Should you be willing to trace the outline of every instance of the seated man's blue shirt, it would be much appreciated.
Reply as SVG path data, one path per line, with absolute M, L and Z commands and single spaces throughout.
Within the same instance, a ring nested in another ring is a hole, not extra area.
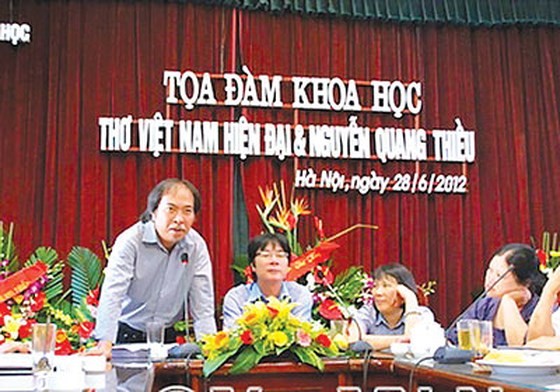
M 239 285 L 229 290 L 224 298 L 223 309 L 223 329 L 230 329 L 234 327 L 236 321 L 243 313 L 244 306 L 250 303 L 254 303 L 261 300 L 266 302 L 266 299 L 257 283 Z M 282 282 L 281 292 L 278 299 L 283 300 L 289 299 L 289 301 L 297 304 L 291 311 L 292 314 L 302 320 L 307 321 L 311 321 L 312 295 L 306 287 L 295 282 Z

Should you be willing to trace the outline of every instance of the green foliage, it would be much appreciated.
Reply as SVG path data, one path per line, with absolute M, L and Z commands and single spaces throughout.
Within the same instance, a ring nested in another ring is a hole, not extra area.
M 311 350 L 307 350 L 302 347 L 295 347 L 290 350 L 299 358 L 302 363 L 308 364 L 322 371 L 324 370 L 324 364 L 320 357 Z
M 205 377 L 208 377 L 221 366 L 227 361 L 227 359 L 231 357 L 231 353 L 224 353 L 211 359 L 205 359 L 203 369 L 203 373 Z
M 38 261 L 45 263 L 48 267 L 48 272 L 47 274 L 48 280 L 44 289 L 43 290 L 49 302 L 56 303 L 60 301 L 62 297 L 66 297 L 63 294 L 64 289 L 63 284 L 63 277 L 64 262 L 58 260 L 58 255 L 56 251 L 49 247 L 38 247 L 35 251 L 25 263 L 23 267 L 28 267 L 34 264 Z
M 89 292 L 99 286 L 102 280 L 102 272 L 100 259 L 92 252 L 86 248 L 76 246 L 73 248 L 68 256 L 68 263 L 72 269 L 72 278 L 71 282 L 72 296 L 72 302 L 74 306 L 78 307 L 87 296 Z
M 234 272 L 234 284 L 236 285 L 240 283 L 244 283 L 246 281 L 245 274 L 245 268 L 249 265 L 248 256 L 245 254 L 235 256 L 234 263 L 230 266 Z
M 356 298 L 360 297 L 363 287 L 365 277 L 361 267 L 352 266 L 336 276 L 333 286 L 337 288 L 337 293 L 342 300 L 344 301 L 346 306 L 353 303 Z
M 263 354 L 257 352 L 251 345 L 242 350 L 236 359 L 230 370 L 229 374 L 239 374 L 244 373 L 248 371 L 259 363 L 259 361 L 263 358 Z
M 0 221 L 0 261 L 7 260 L 9 262 L 5 269 L 8 271 L 13 272 L 19 269 L 19 265 L 16 248 L 13 239 L 13 232 L 14 228 L 12 222 L 9 226 L 8 231 L 5 230 L 4 226 L 2 221 Z

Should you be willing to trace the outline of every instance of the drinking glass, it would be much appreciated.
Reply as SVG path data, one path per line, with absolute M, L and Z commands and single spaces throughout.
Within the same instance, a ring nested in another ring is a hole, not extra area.
M 492 321 L 486 321 L 480 320 L 478 322 L 480 337 L 479 343 L 477 347 L 478 354 L 483 356 L 487 354 L 491 350 L 493 346 L 493 328 Z
M 54 362 L 54 353 L 56 341 L 56 325 L 49 323 L 44 324 L 40 323 L 32 324 L 32 341 L 31 350 L 33 363 L 33 367 L 35 390 L 41 391 L 46 390 L 48 377 L 53 368 Z
M 472 331 L 473 320 L 465 319 L 457 321 L 458 344 L 460 349 L 467 350 L 473 350 Z
M 165 359 L 167 356 L 167 351 L 164 346 L 164 326 L 162 322 L 153 321 L 146 323 L 146 330 L 147 342 L 150 349 L 150 357 L 153 359 Z
M 33 362 L 33 371 L 36 373 L 52 371 L 56 338 L 56 325 L 49 323 L 46 324 L 38 323 L 32 325 L 32 347 L 31 347 Z

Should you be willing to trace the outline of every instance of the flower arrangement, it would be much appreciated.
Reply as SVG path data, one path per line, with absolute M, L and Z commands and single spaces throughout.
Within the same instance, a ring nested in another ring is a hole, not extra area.
M 358 308 L 373 301 L 373 278 L 360 267 L 352 266 L 335 277 L 330 270 L 330 257 L 332 252 L 339 247 L 334 241 L 356 229 L 362 228 L 376 230 L 378 226 L 358 223 L 330 237 L 326 237 L 323 220 L 319 217 L 314 216 L 307 201 L 303 198 L 295 197 L 293 189 L 288 198 L 284 182 L 280 181 L 280 186 L 275 183 L 271 186 L 259 187 L 262 204 L 256 206 L 265 230 L 272 232 L 280 232 L 285 235 L 292 251 L 296 257 L 292 258 L 287 280 L 301 280 L 314 295 L 313 317 L 326 325 L 332 320 L 347 319 Z M 298 240 L 298 225 L 304 216 L 313 216 L 313 223 L 316 234 L 315 244 L 303 248 Z M 232 268 L 244 276 L 246 282 L 252 282 L 251 270 L 246 259 L 238 259 Z M 428 281 L 419 287 L 419 299 L 423 304 L 427 303 L 427 297 L 435 292 L 436 281 Z
M 373 300 L 373 280 L 369 274 L 365 273 L 361 267 L 351 267 L 334 277 L 328 266 L 324 265 L 320 265 L 314 269 L 314 274 L 307 274 L 307 287 L 313 293 L 315 306 L 313 310 L 315 318 L 327 320 L 340 320 L 349 318 L 360 307 L 365 304 L 370 304 Z
M 536 251 L 537 256 L 540 262 L 540 270 L 547 275 L 551 274 L 556 269 L 560 263 L 560 245 L 558 242 L 558 233 L 553 233 L 552 237 L 550 232 L 546 231 L 543 232 L 541 246 L 537 246 L 535 239 L 531 237 L 531 241 Z
M 285 235 L 293 253 L 287 280 L 299 280 L 303 283 L 307 283 L 307 287 L 314 293 L 314 303 L 313 316 L 327 325 L 329 320 L 348 317 L 346 310 L 358 307 L 371 300 L 372 279 L 360 267 L 351 267 L 335 278 L 329 268 L 331 253 L 340 246 L 334 240 L 358 228 L 377 229 L 376 225 L 356 224 L 330 237 L 326 237 L 323 221 L 320 217 L 314 216 L 307 201 L 303 198 L 296 198 L 293 189 L 287 198 L 285 183 L 281 181 L 278 186 L 275 182 L 271 186 L 259 187 L 262 204 L 256 206 L 265 230 L 271 232 L 280 232 Z M 312 222 L 316 233 L 315 243 L 303 248 L 298 239 L 298 225 L 305 216 L 313 216 Z M 244 259 L 244 265 L 233 266 L 239 272 L 243 272 L 246 281 L 251 282 L 251 270 Z
M 100 285 L 102 280 L 101 264 L 99 258 L 86 248 L 74 247 L 66 258 L 71 271 L 71 286 L 66 291 L 63 287 L 65 263 L 59 259 L 56 251 L 47 247 L 39 247 L 24 264 L 19 262 L 13 239 L 14 225 L 10 224 L 8 230 L 4 230 L 4 225 L 0 220 L 0 343 L 7 341 L 30 341 L 32 324 L 49 321 L 57 325 L 57 331 L 55 353 L 63 355 L 78 351 L 93 343 L 91 336 L 93 331 Z
M 267 356 L 278 356 L 287 351 L 292 353 L 302 362 L 323 370 L 324 366 L 321 356 L 337 356 L 340 348 L 345 348 L 345 340 L 338 337 L 333 340 L 320 324 L 302 321 L 291 314 L 291 310 L 296 304 L 285 301 L 281 301 L 274 297 L 269 297 L 266 304 L 261 301 L 246 305 L 243 314 L 237 322 L 237 327 L 230 331 L 224 330 L 215 334 L 207 335 L 202 338 L 201 349 L 206 359 L 203 369 L 203 373 L 206 377 L 210 375 L 229 359 L 236 356 L 229 373 L 236 374 L 247 372 Z

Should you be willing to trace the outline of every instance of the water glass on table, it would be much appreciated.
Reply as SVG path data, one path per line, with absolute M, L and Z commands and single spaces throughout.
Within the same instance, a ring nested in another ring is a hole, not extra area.
M 33 362 L 33 370 L 36 390 L 42 390 L 46 388 L 48 375 L 53 369 L 55 345 L 56 343 L 56 325 L 51 323 L 38 323 L 32 325 L 32 341 L 31 350 Z
M 460 320 L 457 325 L 459 349 L 472 350 L 476 352 L 477 356 L 484 356 L 490 351 L 493 345 L 493 328 L 492 321 L 467 319 L 463 320 Z
M 167 351 L 164 345 L 164 323 L 153 321 L 146 323 L 146 332 L 147 342 L 150 349 L 150 358 L 153 360 L 161 360 L 167 358 Z
M 33 372 L 49 372 L 53 367 L 54 354 L 56 339 L 56 325 L 49 323 L 46 324 L 38 323 L 32 325 L 32 344 L 31 348 L 33 361 Z
M 467 350 L 473 350 L 473 334 L 472 329 L 474 320 L 468 319 L 462 319 L 457 322 L 458 345 L 460 349 Z
M 475 347 L 478 355 L 483 356 L 489 353 L 493 346 L 493 326 L 492 321 L 482 320 L 478 320 L 478 328 L 479 334 L 478 345 Z

